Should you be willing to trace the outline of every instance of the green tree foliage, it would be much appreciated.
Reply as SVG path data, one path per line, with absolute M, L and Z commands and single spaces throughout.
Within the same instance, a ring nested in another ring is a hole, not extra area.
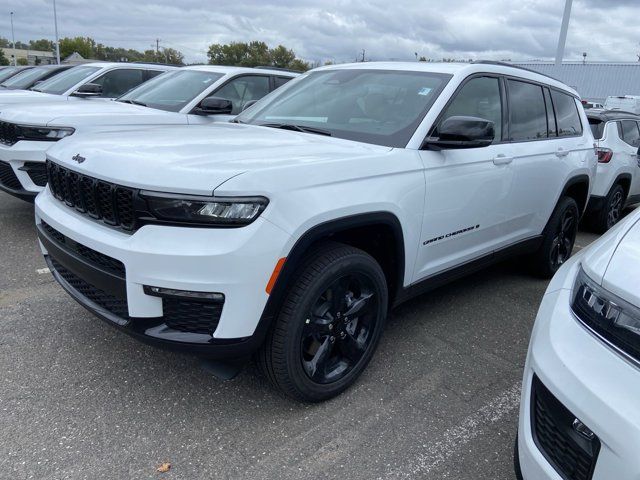
M 296 58 L 295 53 L 291 50 L 281 45 L 274 48 L 270 49 L 266 43 L 258 41 L 247 42 L 232 42 L 228 44 L 211 44 L 208 51 L 209 64 L 251 67 L 261 66 L 270 66 L 300 70 L 308 70 L 310 65 L 302 60 Z
M 55 51 L 55 45 L 53 41 L 46 39 L 41 39 L 37 40 L 29 40 L 29 50 L 47 51 L 51 52 Z
M 16 62 L 18 66 L 24 66 L 28 65 L 28 60 L 25 58 L 18 58 Z
M 9 65 L 9 59 L 5 56 L 4 51 L 1 47 L 0 50 L 0 64 L 1 66 L 5 66 Z
M 96 47 L 95 41 L 89 37 L 78 37 L 72 38 L 66 37 L 60 40 L 60 54 L 62 59 L 76 52 L 84 58 L 93 58 L 94 51 Z

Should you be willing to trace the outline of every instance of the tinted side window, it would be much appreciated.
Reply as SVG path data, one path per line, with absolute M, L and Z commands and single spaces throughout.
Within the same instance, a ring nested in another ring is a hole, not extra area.
M 143 70 L 137 69 L 118 69 L 114 70 L 111 70 L 92 82 L 102 86 L 103 91 L 101 96 L 107 98 L 113 98 L 118 97 L 144 82 Z
M 602 139 L 604 131 L 605 124 L 606 123 L 596 118 L 589 118 L 589 124 L 594 137 L 596 140 L 601 139 Z
M 557 128 L 554 110 L 549 89 L 548 88 L 544 88 L 545 103 L 547 112 L 547 117 L 548 131 L 549 137 L 557 137 Z
M 624 120 L 620 122 L 622 135 L 621 136 L 624 142 L 632 146 L 636 147 L 640 146 L 640 131 L 638 130 L 638 126 L 636 122 L 631 120 Z
M 276 89 L 280 87 L 285 84 L 293 78 L 287 77 L 274 77 L 274 84 Z
M 501 141 L 502 135 L 502 105 L 498 78 L 488 77 L 479 77 L 470 80 L 465 84 L 445 110 L 440 121 L 441 122 L 453 116 L 469 116 L 481 118 L 494 122 L 495 132 L 495 142 Z M 433 135 L 437 136 L 437 127 Z
M 509 108 L 510 112 L 509 135 L 511 141 L 518 141 L 533 140 L 547 138 L 547 115 L 542 87 L 537 85 L 515 80 L 508 80 Z
M 145 82 L 163 73 L 165 73 L 165 71 L 157 70 L 144 70 L 143 73 L 144 80 Z
M 575 99 L 571 96 L 553 89 L 551 93 L 555 111 L 558 127 L 558 136 L 565 136 L 578 135 L 582 133 L 582 127 Z
M 246 75 L 235 78 L 212 94 L 212 96 L 223 98 L 231 101 L 233 105 L 232 114 L 237 114 L 241 112 L 245 104 L 251 100 L 259 100 L 269 92 L 269 76 L 256 76 Z

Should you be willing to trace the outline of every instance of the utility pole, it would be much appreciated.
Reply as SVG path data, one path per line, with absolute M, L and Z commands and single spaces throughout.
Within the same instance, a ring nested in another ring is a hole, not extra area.
M 159 43 L 160 39 L 158 37 L 156 40 L 156 54 L 159 55 Z
M 565 0 L 565 5 L 562 23 L 560 33 L 556 55 L 555 62 L 556 68 L 561 66 L 564 54 L 567 35 L 569 22 L 573 0 Z
M 60 56 L 59 41 L 58 32 L 57 15 L 56 4 L 56 0 L 53 0 L 54 18 L 55 31 L 56 49 L 56 54 L 57 64 L 60 65 Z
M 362 60 L 360 61 L 365 62 L 365 49 L 363 49 L 362 52 Z
M 15 40 L 14 31 L 13 18 L 14 12 L 10 12 L 11 23 L 12 41 L 13 59 L 13 63 L 15 67 L 17 64 L 17 59 L 15 47 Z

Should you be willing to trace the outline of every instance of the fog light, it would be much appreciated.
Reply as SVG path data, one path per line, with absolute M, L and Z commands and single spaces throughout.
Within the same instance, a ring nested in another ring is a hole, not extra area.
M 585 438 L 592 441 L 595 436 L 595 433 L 589 429 L 586 425 L 576 418 L 573 422 L 573 429 L 578 433 Z
M 220 293 L 206 292 L 190 291 L 166 288 L 149 286 L 144 286 L 144 293 L 148 295 L 162 297 L 168 297 L 179 298 L 218 303 L 220 302 L 224 302 L 224 294 Z

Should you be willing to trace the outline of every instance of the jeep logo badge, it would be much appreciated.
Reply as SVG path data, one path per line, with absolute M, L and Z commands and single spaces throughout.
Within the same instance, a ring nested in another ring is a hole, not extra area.
M 73 160 L 79 163 L 82 163 L 87 159 L 79 154 L 77 154 L 73 156 L 72 159 Z

